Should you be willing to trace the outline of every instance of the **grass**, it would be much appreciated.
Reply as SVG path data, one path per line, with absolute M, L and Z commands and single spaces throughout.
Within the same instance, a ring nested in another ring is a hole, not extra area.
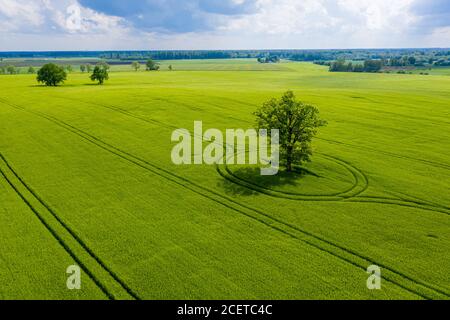
M 446 76 L 379 74 L 328 73 L 327 68 L 305 63 L 285 63 L 278 65 L 261 65 L 244 61 L 180 61 L 171 72 L 112 72 L 105 86 L 91 85 L 86 74 L 71 74 L 64 86 L 53 88 L 37 86 L 32 75 L 0 76 L 0 138 L 1 201 L 0 230 L 5 246 L 0 255 L 0 283 L 8 283 L 0 291 L 2 298 L 46 298 L 85 299 L 89 298 L 152 299 L 449 299 L 450 293 L 448 249 L 450 245 L 449 138 L 450 79 Z M 322 130 L 314 145 L 317 154 L 303 172 L 292 177 L 283 174 L 262 181 L 252 167 L 176 166 L 171 163 L 171 133 L 176 128 L 193 129 L 194 120 L 203 120 L 205 128 L 251 128 L 254 124 L 252 113 L 266 99 L 279 95 L 291 88 L 302 100 L 317 105 L 330 125 Z M 83 289 L 77 293 L 65 289 L 66 269 L 69 264 L 83 265 Z M 371 291 L 366 288 L 366 268 L 372 264 L 382 266 L 383 290 Z

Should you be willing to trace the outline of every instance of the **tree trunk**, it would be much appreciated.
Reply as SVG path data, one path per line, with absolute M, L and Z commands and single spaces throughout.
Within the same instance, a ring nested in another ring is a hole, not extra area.
M 286 162 L 286 168 L 287 172 L 292 172 L 292 156 L 293 148 L 291 147 L 287 147 Z
M 287 172 L 292 172 L 292 164 L 289 160 L 289 162 L 287 162 L 286 169 L 287 167 Z

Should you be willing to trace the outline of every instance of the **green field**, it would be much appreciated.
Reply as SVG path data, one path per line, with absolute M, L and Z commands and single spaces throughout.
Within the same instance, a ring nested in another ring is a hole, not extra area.
M 450 299 L 450 149 L 450 76 L 388 74 L 328 73 L 328 68 L 306 63 L 261 64 L 244 60 L 224 61 L 164 62 L 162 70 L 173 64 L 173 72 L 111 72 L 109 81 L 103 86 L 92 85 L 86 74 L 73 73 L 62 87 L 50 88 L 37 85 L 34 75 L 0 76 L 0 299 L 284 299 Z M 317 106 L 328 123 L 314 142 L 315 154 L 306 175 L 262 177 L 249 167 L 196 165 L 176 167 L 171 161 L 171 134 L 177 127 L 192 130 L 194 121 L 202 120 L 205 128 L 254 128 L 253 112 L 267 99 L 279 96 L 289 88 L 301 99 Z M 66 268 L 73 263 L 83 267 L 82 290 L 69 291 L 66 287 Z M 382 268 L 382 290 L 368 290 L 366 268 L 374 264 Z

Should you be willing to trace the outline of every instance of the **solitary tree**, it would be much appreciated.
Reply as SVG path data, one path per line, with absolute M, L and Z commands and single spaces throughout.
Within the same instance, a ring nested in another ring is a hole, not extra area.
M 86 65 L 80 65 L 80 70 L 83 74 L 86 70 Z
M 314 106 L 298 101 L 292 91 L 288 91 L 283 95 L 281 99 L 272 99 L 264 103 L 255 113 L 257 120 L 257 125 L 259 129 L 267 129 L 270 135 L 271 129 L 278 129 L 280 136 L 280 162 L 285 165 L 287 171 L 292 172 L 294 163 L 300 165 L 305 162 L 309 162 L 312 155 L 311 143 L 319 128 L 326 125 L 326 121 L 320 119 L 319 114 L 319 110 Z
M 61 83 L 62 83 L 66 80 L 67 76 L 67 74 L 62 67 L 59 66 L 52 63 L 44 65 L 38 72 L 37 79 L 38 82 L 43 83 L 47 86 L 56 86 Z
M 92 66 L 90 64 L 86 64 L 86 70 L 89 74 L 92 70 Z
M 173 69 L 172 65 L 169 65 L 168 67 L 169 71 L 172 71 Z
M 27 72 L 29 73 L 27 74 L 34 74 L 35 72 L 35 71 L 34 67 L 31 66 L 29 67 Z
M 104 81 L 109 79 L 108 69 L 104 66 L 100 65 L 96 65 L 98 66 L 95 66 L 94 70 L 90 78 L 91 78 L 92 81 L 97 81 L 101 86 L 104 82 Z
M 67 65 L 66 68 L 67 72 L 69 72 L 69 73 L 73 71 L 73 67 L 71 65 Z
M 134 61 L 133 63 L 132 61 L 132 67 L 136 72 L 140 69 L 141 65 L 138 61 Z
M 150 59 L 149 59 L 146 64 L 146 70 L 149 71 L 155 71 L 160 69 L 160 67 L 154 60 Z

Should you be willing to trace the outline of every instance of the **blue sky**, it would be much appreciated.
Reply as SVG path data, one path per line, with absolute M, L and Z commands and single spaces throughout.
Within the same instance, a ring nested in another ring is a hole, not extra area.
M 450 47 L 450 0 L 183 0 L 0 0 L 0 51 L 21 50 L 109 50 L 132 49 L 140 50 L 153 49 L 229 49 L 296 48 L 300 49 L 323 48 L 429 47 Z

